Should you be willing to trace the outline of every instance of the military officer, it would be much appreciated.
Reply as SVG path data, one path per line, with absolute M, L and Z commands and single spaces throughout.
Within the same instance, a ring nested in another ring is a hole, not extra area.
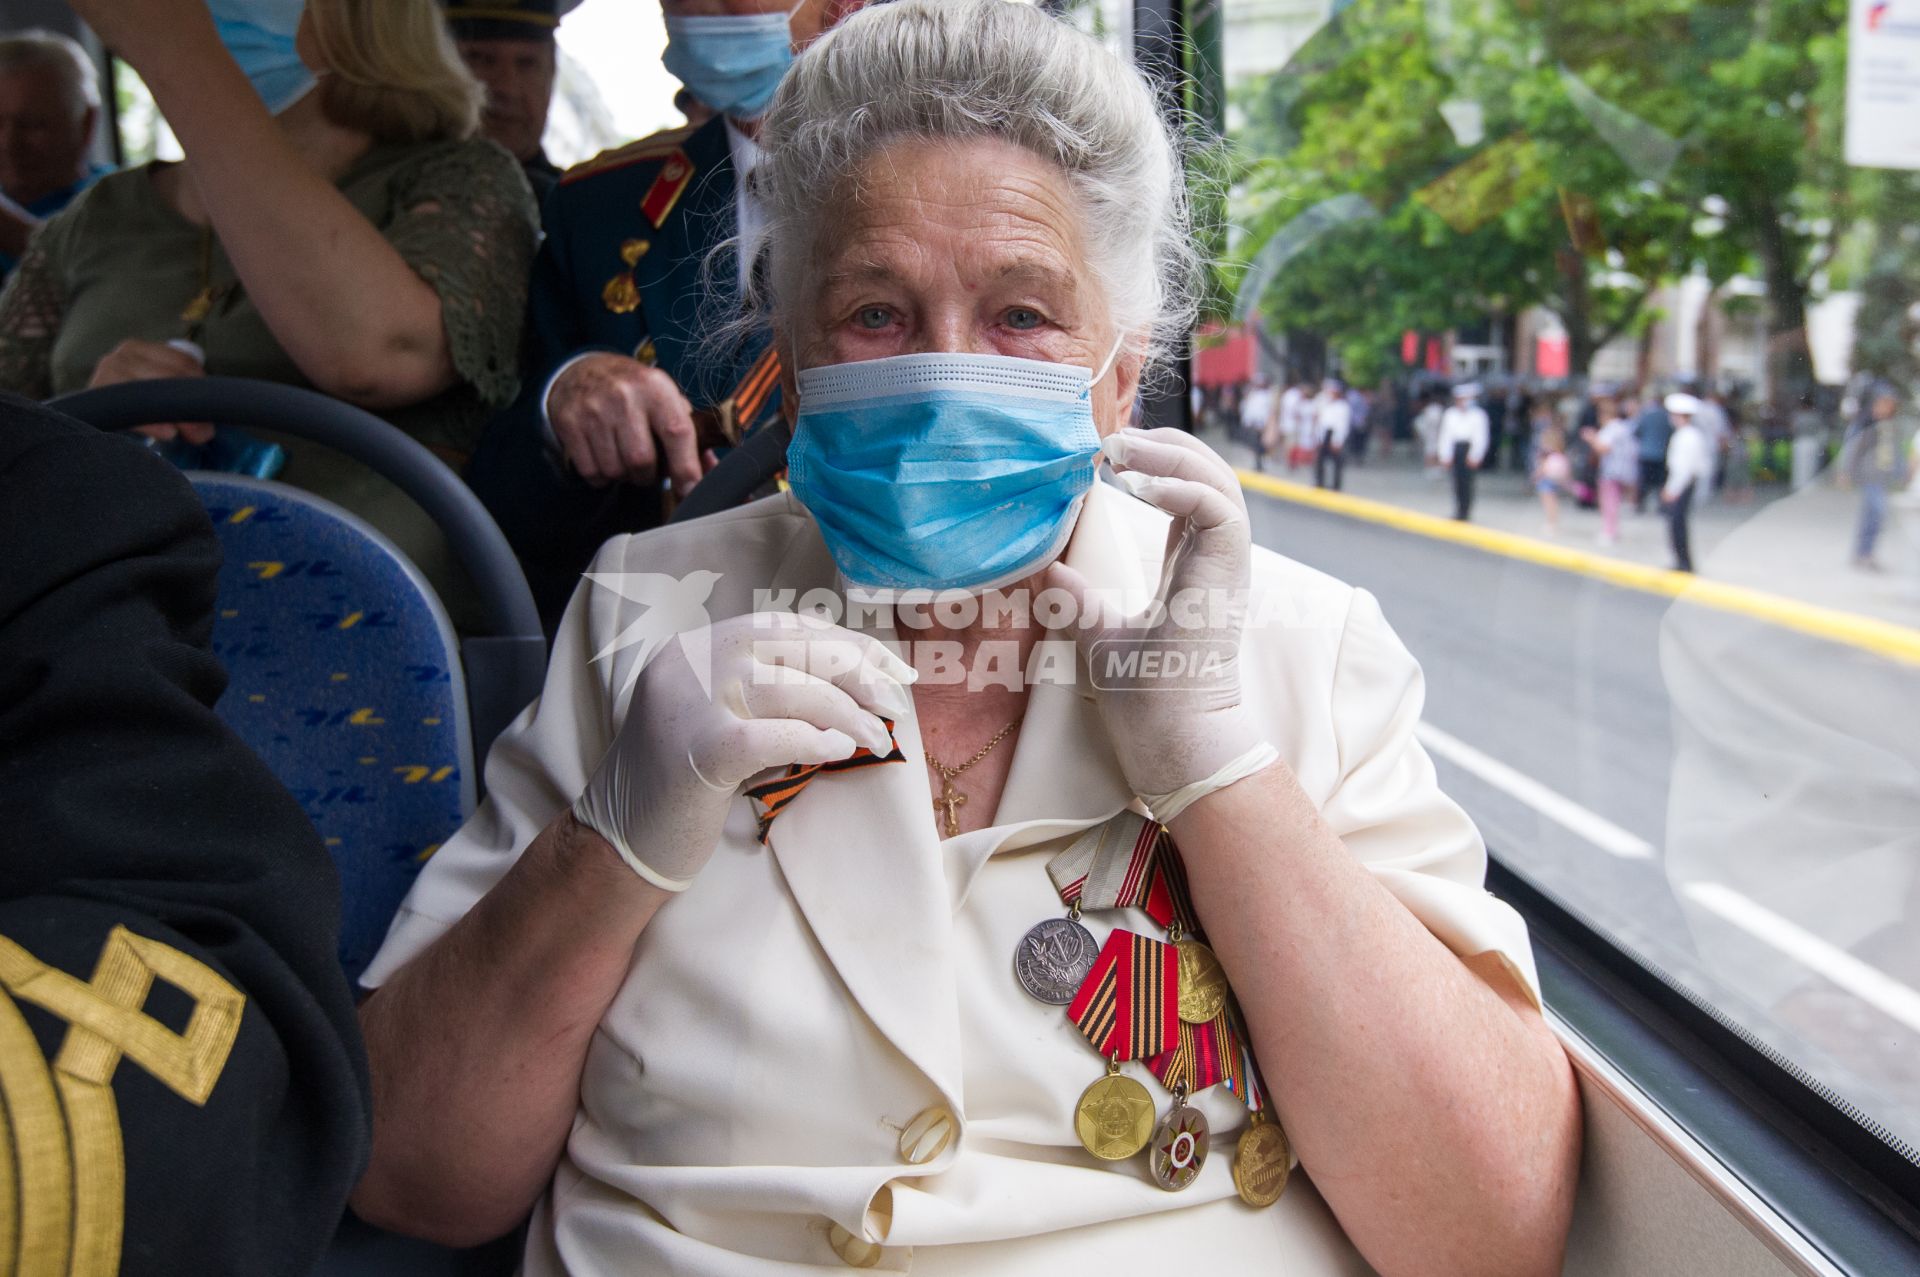
M 709 262 L 711 252 L 757 215 L 744 175 L 758 160 L 757 123 L 795 52 L 864 4 L 863 0 L 663 0 L 668 36 L 664 65 L 717 114 L 702 126 L 666 131 L 587 161 L 565 174 L 545 206 L 546 238 L 532 275 L 522 393 L 516 403 L 494 420 L 475 455 L 468 478 L 513 543 L 551 629 L 591 555 L 608 536 L 655 527 L 664 516 L 662 480 L 683 496 L 714 462 L 713 448 L 728 446 L 779 414 L 779 362 L 764 338 L 716 343 L 713 329 L 738 314 L 745 268 L 731 255 Z
M 443 0 L 450 29 L 464 63 L 486 87 L 487 95 L 482 125 L 484 135 L 520 159 L 537 198 L 543 201 L 562 174 L 544 152 L 543 139 L 557 73 L 556 31 L 560 18 L 577 6 L 580 0 Z

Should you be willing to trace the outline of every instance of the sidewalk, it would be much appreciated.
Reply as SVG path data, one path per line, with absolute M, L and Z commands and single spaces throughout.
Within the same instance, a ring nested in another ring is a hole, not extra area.
M 1811 605 L 1920 630 L 1920 562 L 1896 507 L 1880 539 L 1877 556 L 1886 571 L 1876 574 L 1851 568 L 1850 557 L 1859 504 L 1859 494 L 1821 481 L 1791 495 L 1772 487 L 1760 490 L 1749 504 L 1732 504 L 1719 496 L 1695 509 L 1692 520 L 1694 561 L 1700 578 L 1750 588 Z M 1645 515 L 1622 511 L 1620 541 L 1610 548 L 1599 545 L 1599 511 L 1581 509 L 1563 496 L 1558 535 L 1548 536 L 1543 510 L 1525 475 L 1503 471 L 1479 475 L 1473 512 L 1475 525 L 1604 558 L 1659 569 L 1671 567 L 1666 523 L 1649 502 Z M 1402 441 L 1388 459 L 1371 452 L 1366 466 L 1346 466 L 1344 493 L 1445 520 L 1452 516 L 1452 486 L 1444 472 L 1425 473 Z M 1253 450 L 1227 442 L 1218 431 L 1203 436 L 1238 468 L 1253 469 Z M 1269 462 L 1267 476 L 1311 488 L 1311 468 L 1293 471 Z

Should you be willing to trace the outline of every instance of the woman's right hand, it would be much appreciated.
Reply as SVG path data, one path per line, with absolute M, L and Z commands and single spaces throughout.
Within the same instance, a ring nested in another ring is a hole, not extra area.
M 205 376 L 204 367 L 194 356 L 172 345 L 132 338 L 122 341 L 98 362 L 88 382 L 89 389 L 134 381 Z M 196 447 L 213 439 L 215 428 L 207 422 L 153 424 L 136 428 L 136 432 L 168 443 L 180 437 Z
M 686 889 L 713 852 L 735 793 L 748 779 L 771 768 L 842 760 L 863 748 L 884 756 L 894 748 L 886 723 L 910 712 L 913 668 L 876 640 L 814 617 L 775 612 L 741 615 L 674 637 L 640 674 L 617 737 L 572 811 L 575 819 L 606 839 L 639 876 L 670 892 Z

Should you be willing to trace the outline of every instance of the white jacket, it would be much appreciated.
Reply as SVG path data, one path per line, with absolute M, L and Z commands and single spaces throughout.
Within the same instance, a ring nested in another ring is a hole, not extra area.
M 694 886 L 660 910 L 637 947 L 631 976 L 607 1012 L 585 1061 L 579 1114 L 552 1187 L 536 1213 L 524 1271 L 531 1276 L 644 1273 L 752 1277 L 842 1271 L 845 1234 L 884 1244 L 879 1270 L 1019 1276 L 1179 1264 L 1307 1277 L 1369 1272 L 1305 1177 L 1296 1176 L 1277 1207 L 1254 1212 L 1235 1198 L 1229 1163 L 1246 1114 L 1221 1086 L 1194 1098 L 1214 1126 L 1213 1154 L 1196 1183 L 1178 1194 L 1156 1188 L 1141 1162 L 1096 1163 L 1074 1137 L 1073 1105 L 1102 1066 L 1060 1009 L 1028 999 L 1010 973 L 1015 943 L 1031 924 L 1063 912 L 1044 866 L 1072 835 L 1133 804 L 1090 698 L 1073 686 L 1034 687 L 994 826 L 941 841 L 937 834 L 917 723 L 910 715 L 896 729 L 908 761 L 821 777 L 784 811 L 761 846 L 748 799 L 737 799 L 716 854 Z M 1421 673 L 1366 594 L 1262 549 L 1254 559 L 1256 606 L 1276 608 L 1248 636 L 1241 665 L 1245 700 L 1349 850 L 1444 942 L 1463 955 L 1496 951 L 1529 991 L 1537 987 L 1523 922 L 1483 890 L 1484 848 L 1470 821 L 1440 790 L 1414 732 L 1423 696 Z M 639 611 L 610 591 L 583 584 L 560 629 L 544 694 L 500 740 L 487 763 L 489 798 L 473 819 L 428 862 L 364 981 L 376 986 L 462 916 L 585 785 L 626 710 L 616 699 L 634 655 L 591 660 Z M 714 619 L 748 610 L 756 587 L 835 588 L 836 572 L 810 516 L 787 494 L 716 516 L 607 543 L 596 571 L 721 572 L 706 609 Z M 1093 583 L 1143 602 L 1160 572 L 1167 518 L 1112 486 L 1095 485 L 1065 557 Z M 922 1167 L 902 1163 L 898 1131 L 932 1105 L 949 1110 L 960 1131 L 941 1157 Z M 1098 941 L 1116 924 L 1159 935 L 1144 913 L 1113 911 L 1085 916 Z M 1127 1065 L 1164 1107 L 1168 1098 L 1140 1064 Z
M 1476 466 L 1483 462 L 1490 445 L 1490 423 L 1486 412 L 1475 404 L 1465 407 L 1449 407 L 1442 414 L 1436 446 L 1440 460 L 1444 463 L 1452 460 L 1456 445 L 1463 443 L 1468 445 L 1468 461 Z
M 1667 477 L 1662 490 L 1663 499 L 1670 501 L 1679 497 L 1689 484 L 1705 485 L 1711 478 L 1714 466 L 1711 446 L 1704 432 L 1696 425 L 1690 423 L 1674 430 L 1668 444 L 1666 459 Z

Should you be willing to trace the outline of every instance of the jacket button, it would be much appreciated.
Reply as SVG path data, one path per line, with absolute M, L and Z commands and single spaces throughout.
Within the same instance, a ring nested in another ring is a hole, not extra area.
M 829 1244 L 842 1261 L 850 1267 L 860 1269 L 870 1268 L 876 1265 L 882 1256 L 883 1250 L 881 1245 L 854 1236 L 836 1223 L 830 1226 L 828 1234 Z
M 922 1111 L 902 1130 L 898 1143 L 899 1156 L 906 1163 L 912 1165 L 924 1165 L 937 1159 L 948 1147 L 958 1130 L 958 1123 L 951 1111 L 944 1106 L 936 1105 Z

